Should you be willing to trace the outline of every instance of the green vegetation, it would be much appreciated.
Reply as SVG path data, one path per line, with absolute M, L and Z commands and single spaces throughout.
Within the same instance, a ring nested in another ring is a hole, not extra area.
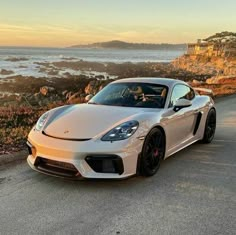
M 225 31 L 223 32 L 214 34 L 214 35 L 207 37 L 209 38 L 204 39 L 204 41 L 211 42 L 221 43 L 224 42 L 230 43 L 232 42 L 236 43 L 236 33 Z

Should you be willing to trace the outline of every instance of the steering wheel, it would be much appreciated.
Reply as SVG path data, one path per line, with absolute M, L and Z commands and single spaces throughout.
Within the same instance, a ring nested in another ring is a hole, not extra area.
M 146 104 L 156 104 L 154 105 L 158 107 L 158 108 L 162 106 L 161 101 L 157 100 L 154 98 L 155 96 L 156 95 L 152 96 L 154 95 L 150 95 L 140 94 L 142 95 L 138 95 L 136 100 L 140 100 L 137 104 L 137 105 Z

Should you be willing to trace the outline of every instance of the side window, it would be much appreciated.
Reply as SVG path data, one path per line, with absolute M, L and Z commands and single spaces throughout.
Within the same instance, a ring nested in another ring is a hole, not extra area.
M 189 87 L 185 85 L 176 85 L 173 90 L 172 93 L 170 101 L 169 107 L 173 107 L 175 104 L 177 100 L 185 98 L 184 99 L 192 100 L 193 98 L 194 100 L 195 94 L 194 90 Z

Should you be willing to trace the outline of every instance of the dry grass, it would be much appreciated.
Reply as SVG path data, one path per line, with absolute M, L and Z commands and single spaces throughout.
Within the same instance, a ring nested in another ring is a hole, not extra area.
M 36 122 L 40 115 L 47 110 L 47 108 L 41 109 L 36 109 L 28 107 L 22 107 L 18 108 L 14 107 L 0 107 L 0 154 L 6 153 L 7 152 L 11 152 L 18 151 L 25 147 L 25 143 L 27 138 L 27 136 L 30 130 Z

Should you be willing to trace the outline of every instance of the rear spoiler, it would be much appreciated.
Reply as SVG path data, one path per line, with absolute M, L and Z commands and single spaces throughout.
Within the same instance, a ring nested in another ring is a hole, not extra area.
M 212 97 L 214 96 L 214 95 L 213 91 L 211 89 L 196 87 L 192 88 L 196 91 L 198 92 L 196 93 L 199 93 L 201 95 L 208 95 Z

